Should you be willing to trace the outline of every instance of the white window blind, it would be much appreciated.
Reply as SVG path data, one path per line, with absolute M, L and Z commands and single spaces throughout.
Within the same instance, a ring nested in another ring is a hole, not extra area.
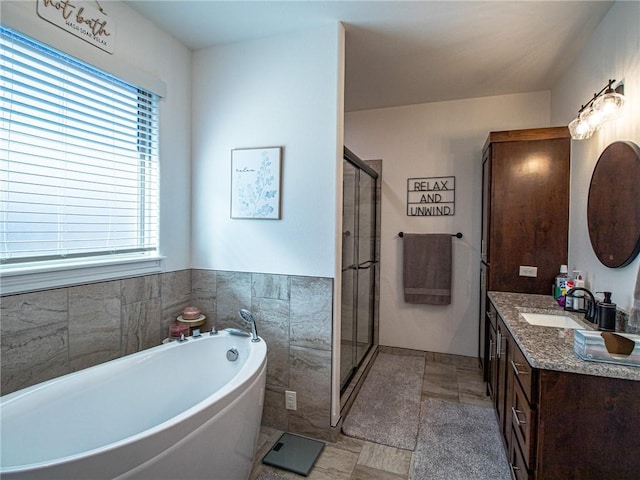
M 4 264 L 30 264 L 35 261 L 54 260 L 138 252 L 148 255 L 158 250 L 158 97 L 5 28 L 0 26 L 0 77 L 2 124 L 0 140 L 0 261 Z

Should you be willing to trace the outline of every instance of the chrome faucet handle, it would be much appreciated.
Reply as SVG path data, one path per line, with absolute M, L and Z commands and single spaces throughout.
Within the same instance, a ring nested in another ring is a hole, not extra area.
M 186 336 L 185 337 L 184 333 L 181 333 L 180 337 L 178 341 L 181 342 L 186 342 L 188 340 Z

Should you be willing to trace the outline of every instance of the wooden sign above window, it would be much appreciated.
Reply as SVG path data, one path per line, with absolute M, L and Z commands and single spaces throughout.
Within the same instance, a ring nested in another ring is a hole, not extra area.
M 407 216 L 451 216 L 455 214 L 455 176 L 450 176 L 446 177 L 409 178 L 407 181 Z
M 115 36 L 115 22 L 107 16 L 104 10 L 96 0 L 91 1 L 67 0 L 37 0 L 37 13 L 39 17 L 105 51 L 114 54 Z

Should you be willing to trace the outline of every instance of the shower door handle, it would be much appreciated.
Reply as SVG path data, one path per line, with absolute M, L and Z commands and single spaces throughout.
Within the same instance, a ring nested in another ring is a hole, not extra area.
M 361 270 L 368 269 L 377 264 L 378 264 L 378 261 L 370 260 L 367 261 L 360 264 L 355 264 L 349 265 L 349 266 L 342 269 L 343 272 L 349 270 Z
M 357 265 L 356 269 L 360 270 L 361 268 L 362 270 L 370 268 L 378 263 L 378 261 L 373 260 L 369 260 L 367 261 L 362 263 L 358 265 Z

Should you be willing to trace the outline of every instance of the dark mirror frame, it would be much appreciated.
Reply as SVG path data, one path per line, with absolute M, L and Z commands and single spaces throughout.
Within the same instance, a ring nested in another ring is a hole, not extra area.
M 587 216 L 588 229 L 592 247 L 600 262 L 610 268 L 619 268 L 629 265 L 636 257 L 640 251 L 640 147 L 633 142 L 625 141 L 617 141 L 607 146 L 600 156 L 592 174 L 588 197 Z

